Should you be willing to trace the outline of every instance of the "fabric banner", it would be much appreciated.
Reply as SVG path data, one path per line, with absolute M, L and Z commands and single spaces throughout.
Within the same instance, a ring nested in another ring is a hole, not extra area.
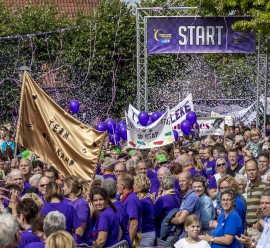
M 169 113 L 171 121 L 171 123 L 174 129 L 176 129 L 179 133 L 180 129 L 180 125 L 183 120 L 185 120 L 186 116 L 186 114 L 190 111 L 194 111 L 193 103 L 192 98 L 192 94 L 190 93 L 187 97 L 176 106 L 174 108 L 170 109 Z M 130 104 L 129 103 L 128 114 L 129 118 L 131 118 L 137 125 L 142 127 L 139 122 L 138 117 L 140 111 L 136 109 Z
M 128 147 L 130 147 L 138 149 L 142 149 L 158 147 L 170 144 L 174 142 L 174 136 L 170 118 L 169 117 L 169 111 L 168 109 L 161 118 L 157 121 L 146 127 L 137 124 L 137 122 L 133 119 L 126 112 L 127 134 Z
M 200 136 L 215 135 L 224 135 L 225 126 L 224 119 L 223 117 L 201 117 L 196 119 L 199 125 L 200 129 Z
M 72 175 L 79 176 L 87 180 L 92 180 L 95 174 L 100 152 L 103 144 L 104 139 L 106 134 L 98 131 L 80 122 L 64 110 L 56 103 L 35 83 L 27 72 L 24 72 L 19 117 L 16 138 L 16 142 L 26 148 L 32 151 L 44 160 L 50 163 L 65 176 Z
M 247 20 L 251 19 L 247 17 L 194 17 L 145 17 L 147 32 L 147 44 L 148 54 L 181 53 L 255 53 L 255 34 L 250 32 L 244 33 L 233 31 L 231 27 L 236 21 Z
M 248 107 L 239 111 L 237 111 L 227 112 L 223 117 L 225 118 L 225 124 L 231 126 L 240 122 L 241 120 L 244 124 L 245 125 L 249 125 L 255 118 L 256 120 L 256 102 L 255 102 Z M 223 116 L 217 113 L 212 111 L 211 114 L 211 116 Z M 230 120 L 228 119 L 232 119 L 231 123 L 228 124 L 226 120 Z

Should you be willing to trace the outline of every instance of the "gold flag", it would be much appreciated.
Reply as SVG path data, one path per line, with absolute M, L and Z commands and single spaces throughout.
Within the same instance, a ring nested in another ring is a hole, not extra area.
M 17 127 L 16 142 L 26 148 L 32 151 L 40 157 L 51 164 L 64 175 L 74 175 L 79 176 L 87 180 L 92 180 L 95 174 L 98 161 L 103 142 L 105 137 L 105 133 L 100 132 L 80 122 L 64 110 L 47 95 L 33 80 L 27 72 L 24 72 L 21 96 L 19 117 Z

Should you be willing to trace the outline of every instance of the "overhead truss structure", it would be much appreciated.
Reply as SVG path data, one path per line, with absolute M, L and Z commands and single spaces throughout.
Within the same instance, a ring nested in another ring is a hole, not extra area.
M 156 7 L 152 8 L 136 8 L 136 30 L 137 38 L 136 36 L 137 50 L 137 109 L 142 110 L 148 111 L 148 63 L 147 42 L 147 38 L 146 21 L 147 17 L 154 17 L 163 16 L 167 17 L 174 16 L 196 16 L 197 7 Z M 257 80 L 257 126 L 265 132 L 266 116 L 267 111 L 268 81 L 268 51 L 267 47 L 268 43 L 268 39 L 264 37 L 258 35 L 257 39 L 258 39 L 257 45 L 258 55 Z

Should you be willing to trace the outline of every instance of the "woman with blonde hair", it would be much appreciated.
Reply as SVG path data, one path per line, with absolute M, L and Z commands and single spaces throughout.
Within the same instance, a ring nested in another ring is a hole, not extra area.
M 140 200 L 142 207 L 142 226 L 141 224 L 142 232 L 142 238 L 140 241 L 140 247 L 149 247 L 154 245 L 155 238 L 156 238 L 154 222 L 154 205 L 151 199 L 151 194 L 150 196 L 149 191 L 151 184 L 150 179 L 144 174 L 140 174 L 135 177 L 134 178 L 134 192 L 136 193 Z
M 75 243 L 73 238 L 68 232 L 64 231 L 57 231 L 57 232 L 50 235 L 46 241 L 46 245 L 45 248 L 75 248 Z
M 67 231 L 71 234 L 75 233 L 75 234 L 79 236 L 83 236 L 83 233 L 82 222 L 79 217 L 76 210 L 75 211 L 74 207 L 63 201 L 64 199 L 63 189 L 55 182 L 49 182 L 46 189 L 45 196 L 45 200 L 46 202 L 43 207 L 41 211 L 41 214 L 47 215 L 49 212 L 56 211 L 56 210 L 63 214 L 66 218 L 66 231 Z
M 89 186 L 88 182 L 86 180 L 79 178 L 75 176 L 69 176 L 63 180 L 63 186 L 64 196 L 68 198 L 69 198 L 69 200 L 68 204 L 74 207 L 79 217 L 82 222 L 83 233 L 84 233 L 82 237 L 80 237 L 75 234 L 73 234 L 76 244 L 80 244 L 85 243 L 89 245 L 93 244 L 92 243 L 90 236 L 91 225 L 90 214 L 90 208 L 88 203 L 83 196 L 85 195 L 86 197 L 87 190 Z

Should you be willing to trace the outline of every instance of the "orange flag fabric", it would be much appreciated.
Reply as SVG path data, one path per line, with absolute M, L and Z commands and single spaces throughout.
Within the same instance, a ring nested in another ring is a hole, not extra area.
M 93 180 L 96 170 L 99 157 L 104 140 L 106 134 L 98 131 L 80 122 L 62 108 L 55 102 L 36 84 L 28 73 L 24 71 L 23 81 L 20 104 L 20 109 L 16 137 L 16 142 L 26 148 L 30 150 L 46 161 L 50 163 L 65 176 L 72 175 L 78 176 L 88 180 Z

